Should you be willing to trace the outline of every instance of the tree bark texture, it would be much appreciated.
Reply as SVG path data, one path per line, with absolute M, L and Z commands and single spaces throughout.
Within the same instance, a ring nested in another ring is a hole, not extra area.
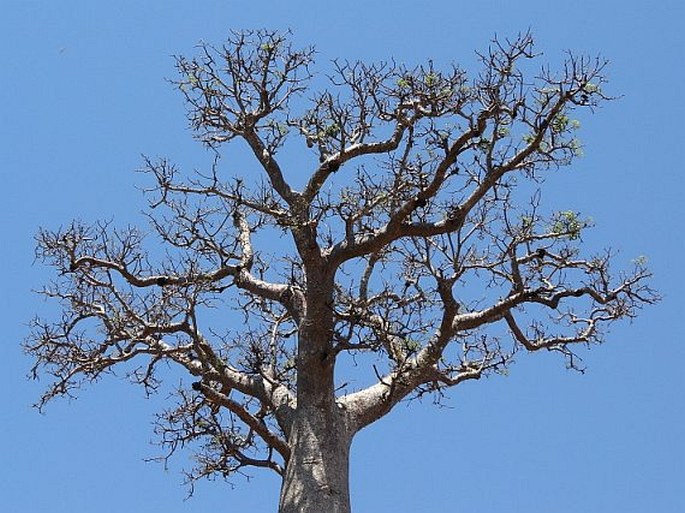
M 279 513 L 350 513 L 349 474 L 349 453 L 351 438 L 347 432 L 343 415 L 335 411 L 323 411 L 305 407 L 298 415 L 293 427 L 290 439 L 291 453 L 284 477 L 281 491 Z
M 332 274 L 311 269 L 306 296 L 306 314 L 299 327 L 297 364 L 299 369 L 309 369 L 297 375 L 297 407 L 295 417 L 290 427 L 288 440 L 291 451 L 286 467 L 281 492 L 279 513 L 350 513 L 349 474 L 349 452 L 352 434 L 348 415 L 342 405 L 336 401 L 334 377 L 334 362 L 332 334 L 333 322 L 331 306 L 333 291 Z

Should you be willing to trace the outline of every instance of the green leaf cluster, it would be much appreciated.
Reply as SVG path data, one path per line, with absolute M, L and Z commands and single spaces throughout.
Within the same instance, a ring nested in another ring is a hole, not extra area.
M 424 82 L 426 86 L 431 87 L 435 86 L 437 84 L 439 80 L 439 76 L 438 74 L 433 72 L 429 72 L 424 75 Z
M 317 138 L 320 140 L 327 138 L 333 138 L 339 135 L 340 131 L 340 126 L 336 123 L 331 123 L 317 133 Z
M 579 121 L 574 119 L 570 119 L 569 116 L 564 113 L 560 113 L 552 120 L 551 128 L 554 133 L 560 133 L 565 131 L 569 129 L 571 130 L 575 130 L 579 129 L 581 125 Z
M 403 89 L 409 88 L 410 86 L 410 82 L 406 77 L 405 79 L 404 77 L 397 80 L 397 86 Z
M 499 126 L 497 129 L 497 136 L 500 137 L 506 137 L 510 135 L 510 131 L 509 127 L 505 126 Z
M 600 87 L 596 84 L 592 83 L 588 83 L 583 86 L 583 90 L 584 92 L 589 94 L 596 93 L 600 92 Z
M 408 339 L 404 339 L 402 343 L 402 346 L 404 350 L 410 353 L 415 353 L 419 351 L 422 347 L 421 343 L 413 339 L 409 338 Z
M 580 140 L 576 138 L 572 138 L 569 144 L 572 152 L 574 156 L 578 157 L 582 157 L 584 153 L 583 152 L 582 144 Z
M 580 238 L 582 230 L 590 225 L 590 221 L 581 219 L 580 218 L 578 213 L 573 211 L 560 211 L 554 215 L 552 222 L 551 231 L 553 234 L 561 237 L 567 237 L 571 240 L 576 240 Z

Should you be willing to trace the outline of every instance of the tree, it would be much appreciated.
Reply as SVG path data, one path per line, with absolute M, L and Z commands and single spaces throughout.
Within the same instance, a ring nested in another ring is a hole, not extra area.
M 325 89 L 309 97 L 314 49 L 294 50 L 288 34 L 260 30 L 233 33 L 224 47 L 201 45 L 197 58 L 177 57 L 178 79 L 174 82 L 186 99 L 191 129 L 216 156 L 209 171 L 185 175 L 167 160 L 145 160 L 144 170 L 152 179 L 148 231 L 77 222 L 56 230 L 41 230 L 37 237 L 37 257 L 57 270 L 57 278 L 41 292 L 58 301 L 63 314 L 55 321 L 36 319 L 24 347 L 35 359 L 32 375 L 49 374 L 54 380 L 38 404 L 73 393 L 81 386 L 119 368 L 134 382 L 153 392 L 167 373 L 181 371 L 190 377 L 177 390 L 178 403 L 158 416 L 157 430 L 170 455 L 185 445 L 194 448 L 197 465 L 187 474 L 191 482 L 204 477 L 228 476 L 247 467 L 267 468 L 283 477 L 279 512 L 349 512 L 348 471 L 349 448 L 355 433 L 389 413 L 403 399 L 442 392 L 467 380 L 506 373 L 518 351 L 553 351 L 562 354 L 570 368 L 583 370 L 575 347 L 602 342 L 608 325 L 659 299 L 647 283 L 649 272 L 639 258 L 631 270 L 614 275 L 610 272 L 611 250 L 592 256 L 581 255 L 582 232 L 592 224 L 575 211 L 545 211 L 539 189 L 548 170 L 571 164 L 580 153 L 574 112 L 594 109 L 611 98 L 603 92 L 605 60 L 569 55 L 559 73 L 537 65 L 530 33 L 505 42 L 495 39 L 480 59 L 483 69 L 472 79 L 459 66 L 440 71 L 432 62 L 412 68 L 392 63 L 334 62 Z M 220 157 L 223 146 L 241 140 L 258 164 L 258 173 L 228 173 Z M 282 164 L 295 154 L 298 166 Z

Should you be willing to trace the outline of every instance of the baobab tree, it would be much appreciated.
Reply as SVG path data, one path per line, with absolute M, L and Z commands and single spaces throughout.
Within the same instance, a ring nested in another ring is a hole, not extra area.
M 260 30 L 232 33 L 224 46 L 200 45 L 197 57 L 177 57 L 178 78 L 173 82 L 185 98 L 192 131 L 216 155 L 209 169 L 185 174 L 167 160 L 145 159 L 144 170 L 150 176 L 148 230 L 76 222 L 56 230 L 41 230 L 37 237 L 37 257 L 57 269 L 55 280 L 41 292 L 59 303 L 63 315 L 53 320 L 36 319 L 25 347 L 35 360 L 33 376 L 50 375 L 52 382 L 38 404 L 75 393 L 82 386 L 118 369 L 151 392 L 168 373 L 188 375 L 177 390 L 177 402 L 158 417 L 157 432 L 170 454 L 184 446 L 194 451 L 196 466 L 188 470 L 189 480 L 230 475 L 251 466 L 281 475 L 280 513 L 349 513 L 348 464 L 354 434 L 391 412 L 403 400 L 425 394 L 439 395 L 463 382 L 507 371 L 518 352 L 554 351 L 573 369 L 582 369 L 576 348 L 601 342 L 611 322 L 633 317 L 642 306 L 658 299 L 647 283 L 649 272 L 638 258 L 625 272 L 610 273 L 611 250 L 585 256 L 581 250 L 582 233 L 591 224 L 576 211 L 545 209 L 539 193 L 548 170 L 571 164 L 579 154 L 577 111 L 592 111 L 607 100 L 603 59 L 568 55 L 558 72 L 539 65 L 530 34 L 492 43 L 479 57 L 482 69 L 473 78 L 456 65 L 443 70 L 431 62 L 413 68 L 393 63 L 333 62 L 327 76 L 313 75 L 314 49 L 294 49 L 289 34 Z M 231 171 L 220 157 L 226 145 L 238 146 L 254 158 L 254 169 Z

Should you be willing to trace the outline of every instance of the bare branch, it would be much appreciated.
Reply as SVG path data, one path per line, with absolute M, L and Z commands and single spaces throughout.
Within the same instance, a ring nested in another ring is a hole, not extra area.
M 226 395 L 219 392 L 201 382 L 197 382 L 195 387 L 212 402 L 227 408 L 258 434 L 268 445 L 278 451 L 287 463 L 290 454 L 290 450 L 286 442 L 273 433 L 256 418 L 238 403 L 232 400 Z

